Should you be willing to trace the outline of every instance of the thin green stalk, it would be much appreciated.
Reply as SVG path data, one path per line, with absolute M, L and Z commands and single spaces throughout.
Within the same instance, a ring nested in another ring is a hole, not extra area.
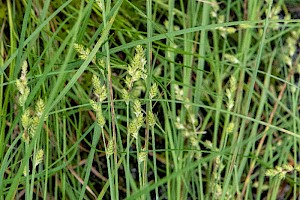
M 27 199 L 32 199 L 31 196 L 32 190 L 31 192 L 30 183 L 30 178 L 29 174 L 30 176 L 29 164 L 29 160 L 24 161 L 26 162 L 26 166 L 25 164 L 26 168 L 25 166 L 27 176 L 26 177 L 26 184 L 25 188 L 26 192 L 25 197 Z M 25 141 L 25 153 L 29 152 L 28 151 L 29 146 Z
M 112 71 L 110 61 L 110 53 L 109 46 L 108 42 L 104 42 L 104 47 L 106 55 L 106 63 L 105 63 L 107 71 L 107 86 L 109 93 L 108 101 L 109 99 L 110 103 L 110 106 L 109 104 L 108 109 L 110 109 L 109 115 L 110 125 L 110 132 L 112 132 L 112 136 L 114 144 L 114 165 L 115 182 L 114 189 L 112 195 L 113 195 L 115 199 L 119 199 L 118 188 L 118 170 L 117 165 L 118 161 L 117 148 L 117 139 L 115 123 L 115 113 L 113 100 L 114 98 L 113 90 L 112 77 Z M 111 4 L 110 0 L 105 2 L 105 4 L 103 0 L 101 2 L 103 6 L 103 16 L 103 21 L 104 27 L 109 27 L 109 24 L 106 20 L 106 15 L 107 17 L 106 11 L 107 9 L 107 12 L 110 12 L 110 4 Z M 118 1 L 121 2 L 123 1 Z M 108 39 L 108 34 L 107 37 Z
M 22 25 L 21 36 L 20 34 L 19 45 L 19 49 L 23 50 L 21 51 L 19 51 L 16 60 L 16 66 L 19 66 L 21 63 L 21 59 L 23 51 L 24 46 L 25 48 L 24 42 L 25 38 L 25 34 L 27 30 L 28 26 L 27 28 L 29 22 L 30 14 L 32 7 L 32 0 L 27 1 L 24 6 L 26 9 L 25 8 L 24 20 Z M 17 75 L 18 71 L 13 71 L 15 77 Z
M 155 139 L 155 132 L 154 127 L 151 128 L 152 144 L 152 148 L 153 160 L 153 164 L 154 178 L 154 182 L 157 183 L 158 181 L 157 165 L 156 160 L 157 159 L 156 154 Z M 159 199 L 158 187 L 156 187 L 155 190 L 155 199 Z
M 67 146 L 67 133 L 66 126 L 67 128 L 66 119 L 66 114 L 64 114 L 62 120 L 62 122 L 63 126 L 61 132 L 62 130 L 62 154 L 65 155 L 66 155 Z M 62 177 L 61 179 L 62 185 L 62 189 L 63 197 L 66 198 L 67 182 L 67 180 L 66 173 L 62 173 Z M 66 162 L 67 160 L 66 156 L 65 156 L 63 160 L 63 162 Z M 61 106 L 65 107 L 66 106 L 65 103 Z M 65 100 L 65 99 L 66 98 L 62 99 Z M 60 119 L 57 120 L 60 121 Z M 65 102 L 64 100 L 63 102 Z
M 17 39 L 15 36 L 16 32 L 15 31 L 14 21 L 13 17 L 14 15 L 12 6 L 10 1 L 7 1 L 8 18 L 9 30 L 9 35 L 10 39 L 9 43 L 10 47 L 10 51 L 9 54 L 12 55 L 16 50 L 16 45 Z M 1 133 L 0 142 L 4 142 L 5 133 L 6 121 L 7 120 L 5 116 L 7 111 L 9 102 L 11 98 L 11 95 L 13 88 L 11 84 L 9 84 L 5 92 L 4 101 L 2 107 L 3 114 L 1 118 Z M 10 66 L 10 70 L 8 79 L 10 81 L 14 80 L 13 73 L 15 69 L 15 60 L 12 60 Z M 3 157 L 4 153 L 5 146 L 4 145 L 0 145 L 0 159 Z M 2 66 L 1 69 L 5 70 L 5 66 L 3 64 L 3 68 Z M 3 76 L 3 72 L 1 75 Z
M 242 55 L 240 61 L 241 59 L 241 66 L 246 66 L 246 65 L 248 61 L 248 53 L 251 45 L 252 35 L 252 30 L 250 29 L 240 31 L 239 37 L 242 44 L 239 49 L 238 54 Z M 237 94 L 235 102 L 236 107 L 235 105 L 234 111 L 238 113 L 243 113 L 247 116 L 247 112 L 245 112 L 243 99 L 244 93 L 243 89 L 244 87 L 245 69 L 246 68 L 242 67 L 241 68 L 237 68 L 237 72 L 235 72 L 239 74 L 239 80 L 237 90 Z M 246 121 L 242 119 L 236 118 L 234 123 L 235 123 L 238 127 L 240 123 L 239 132 L 239 133 L 235 132 L 233 136 L 233 138 L 237 141 L 232 141 L 232 143 L 238 143 L 242 141 L 244 137 L 245 132 L 245 125 Z M 239 164 L 237 161 L 238 152 L 241 150 L 237 147 L 234 147 L 233 150 L 230 165 L 228 166 L 230 170 L 230 172 L 228 171 L 229 175 L 233 173 L 230 173 L 233 169 L 233 166 Z M 257 15 L 256 17 L 251 11 L 255 10 L 255 6 L 253 9 L 252 6 L 250 11 L 249 9 L 249 20 L 256 20 Z M 258 2 L 253 1 L 248 3 L 250 4 L 248 5 L 255 5 L 259 6 Z M 246 154 L 249 152 L 245 152 Z M 227 178 L 230 179 L 229 177 Z
M 113 200 L 117 199 L 116 198 L 114 191 L 115 187 L 113 186 L 115 185 L 114 182 L 114 175 L 111 169 L 112 163 L 113 165 L 113 159 L 112 161 L 111 156 L 106 155 L 107 164 L 108 172 L 108 180 L 110 188 L 111 195 L 111 199 Z M 107 149 L 105 137 L 103 128 L 102 130 L 102 134 L 103 142 L 105 147 L 105 151 L 106 153 L 108 152 Z
M 136 154 L 138 166 L 138 170 L 139 184 L 140 188 L 143 188 L 142 173 L 141 165 L 139 161 L 139 156 L 141 152 L 140 148 L 141 144 L 140 146 L 139 136 L 138 136 L 135 141 L 136 145 Z M 140 197 L 143 199 L 144 199 L 144 196 Z
M 44 164 L 45 168 L 45 175 L 44 186 L 43 195 L 43 199 L 46 199 L 47 195 L 48 184 L 49 176 L 48 177 L 49 169 L 49 163 L 51 158 L 50 157 L 50 148 L 51 148 L 49 144 L 50 143 L 49 136 L 49 131 L 46 131 L 46 134 L 45 139 L 46 137 L 45 146 L 45 160 L 44 158 L 45 162 Z M 46 125 L 48 128 L 48 122 L 47 120 Z
M 293 111 L 295 116 L 299 116 L 298 109 L 299 89 L 294 93 L 292 93 L 293 99 Z M 294 155 L 293 160 L 294 158 L 294 163 L 297 163 L 298 157 L 297 155 L 299 154 L 298 147 L 298 140 L 295 138 L 293 138 L 293 145 Z M 293 130 L 295 133 L 299 132 L 299 124 L 294 118 L 293 120 Z M 294 184 L 293 187 L 294 192 L 293 195 L 294 200 L 298 199 L 297 198 L 297 184 Z M 297 175 L 297 173 L 294 173 L 293 179 L 294 183 L 297 183 L 299 178 Z M 299 84 L 298 85 L 299 87 Z
M 85 170 L 85 176 L 84 181 L 80 195 L 78 199 L 80 199 L 80 200 L 84 198 L 85 191 L 89 181 L 90 175 L 91 170 L 93 162 L 96 149 L 98 143 L 101 135 L 105 136 L 104 135 L 104 132 L 102 127 L 102 131 L 98 125 L 96 126 L 95 127 L 92 142 L 92 146 L 89 153 L 86 164 Z M 94 196 L 95 198 L 97 197 L 95 196 Z
M 251 82 L 249 87 L 249 91 L 247 97 L 246 105 L 245 108 L 245 112 L 248 113 L 250 107 L 251 99 L 253 94 L 255 81 L 257 76 L 257 72 L 260 64 L 264 46 L 265 42 L 266 34 L 269 24 L 269 21 L 268 16 L 265 21 L 264 26 L 262 38 L 260 42 L 259 50 L 255 64 L 255 68 L 253 71 Z M 250 170 L 254 170 L 253 169 L 256 162 L 256 159 L 253 159 L 250 166 Z M 245 186 L 244 184 L 242 195 L 246 190 L 247 184 L 248 184 L 250 180 L 248 179 L 246 179 Z M 268 6 L 268 11 L 266 12 L 270 14 L 273 3 L 273 2 L 271 1 Z M 256 153 L 256 157 L 257 156 L 260 151 L 259 146 Z M 242 165 L 247 163 L 246 162 L 244 158 L 242 162 L 244 163 L 241 163 Z M 248 145 L 249 148 L 246 149 L 248 149 L 251 147 Z M 260 114 L 262 113 L 258 113 L 256 114 Z M 245 124 L 245 122 L 241 125 Z M 249 171 L 248 175 L 249 173 L 252 171 Z
M 173 100 L 171 103 L 171 108 L 172 116 L 175 120 L 176 116 L 175 93 L 174 87 L 175 77 L 175 69 L 174 62 L 175 60 L 173 50 L 171 50 L 175 45 L 173 38 L 174 37 L 168 37 L 167 42 L 167 47 L 171 49 L 170 50 L 166 52 L 166 59 L 171 61 L 168 63 L 166 63 L 164 70 L 167 71 L 169 65 L 170 71 L 170 80 L 171 84 L 170 85 L 170 89 L 171 97 Z M 174 31 L 174 17 L 173 12 L 174 14 L 175 1 L 173 0 L 169 0 L 168 3 L 168 21 L 169 19 L 168 28 L 168 32 L 170 33 Z M 167 177 L 170 173 L 169 157 L 169 153 L 167 150 L 166 155 L 166 159 L 167 163 L 166 167 L 166 171 Z M 168 187 L 167 194 L 168 192 L 168 199 L 172 199 L 171 182 L 172 181 L 168 181 L 167 183 Z M 169 144 L 168 139 L 171 139 L 170 143 L 173 147 L 173 140 L 172 138 L 168 138 L 168 136 L 165 136 L 166 149 L 167 148 L 169 147 L 168 142 Z M 165 79 L 164 84 L 166 88 L 168 83 L 169 85 L 169 79 L 168 79 L 165 74 Z M 173 159 L 174 160 L 176 160 L 176 155 L 172 153 Z M 171 132 L 171 128 L 169 128 L 169 125 L 166 124 L 165 127 L 168 127 Z M 174 134 L 174 138 L 176 139 L 178 135 Z M 177 168 L 177 162 L 175 162 L 175 168 Z
M 147 44 L 147 70 L 148 74 L 146 82 L 146 88 L 147 88 L 146 92 L 145 99 L 148 99 L 149 97 L 149 90 L 151 82 L 151 75 L 152 55 L 152 43 L 149 41 Z M 152 22 L 152 0 L 147 0 L 146 4 L 147 20 L 147 36 L 148 38 L 152 37 L 153 33 L 152 34 L 153 29 Z M 147 174 L 148 156 L 148 152 L 146 157 L 144 162 L 143 160 L 143 177 L 142 175 L 143 181 L 143 186 L 144 188 L 148 180 L 147 179 Z M 145 139 L 145 141 L 144 150 L 148 151 L 149 135 L 149 127 L 148 120 L 146 120 Z M 149 101 L 146 101 L 146 114 L 148 110 L 149 112 Z
M 129 177 L 131 176 L 130 171 L 130 151 L 129 153 L 130 145 L 130 136 L 131 138 L 130 134 L 127 133 L 126 138 L 127 138 L 126 153 L 126 166 L 125 170 L 126 176 L 126 196 L 129 197 L 131 193 L 130 186 Z M 126 120 L 127 126 L 125 127 L 129 127 L 129 120 L 130 122 L 129 113 L 129 103 L 130 103 L 129 101 L 127 105 L 126 103 Z
M 194 102 L 196 103 L 200 103 L 200 98 L 202 94 L 200 89 L 202 88 L 203 80 L 204 68 L 204 64 L 205 60 L 204 60 L 206 52 L 207 44 L 207 30 L 201 30 L 200 33 L 200 43 L 198 52 L 199 57 L 198 62 L 196 74 L 196 79 L 195 86 L 196 90 L 194 96 Z M 202 9 L 201 26 L 205 26 L 208 25 L 209 21 L 209 17 L 210 5 L 207 3 L 201 3 L 203 4 Z M 194 114 L 197 115 L 199 110 L 199 108 L 194 106 L 195 110 Z
M 33 162 L 32 161 L 33 165 L 33 166 L 31 174 L 31 181 L 28 189 L 29 197 L 27 198 L 32 199 L 33 199 L 33 195 L 34 183 L 36 171 L 35 163 L 35 159 L 37 154 L 37 144 L 36 144 L 34 149 L 33 152 L 33 160 L 32 158 Z M 38 144 L 38 140 L 39 140 L 38 138 L 37 142 Z M 29 173 L 28 176 L 29 178 Z
M 4 133 L 5 125 L 5 117 L 2 117 L 6 114 L 6 110 L 4 106 L 5 99 L 4 98 L 4 76 L 2 73 L 0 76 L 0 104 L 3 106 L 0 106 L 0 144 L 4 144 L 5 132 Z M 1 40 L 0 43 L 0 66 L 3 66 L 4 62 L 4 56 L 5 52 L 4 45 L 4 40 Z M 4 145 L 0 145 L 0 161 L 1 163 L 3 158 L 4 152 Z M 6 21 L 4 21 L 2 27 L 0 27 L 0 38 L 3 38 L 4 30 L 3 31 L 4 26 L 6 23 Z M 1 198 L 1 194 L 0 196 Z

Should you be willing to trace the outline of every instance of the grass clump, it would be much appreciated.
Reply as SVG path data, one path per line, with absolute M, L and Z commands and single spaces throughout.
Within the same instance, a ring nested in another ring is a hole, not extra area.
M 181 1 L 129 1 L 125 0 L 107 1 L 40 1 L 24 1 L 0 3 L 0 19 L 2 23 L 0 34 L 0 101 L 0 199 L 251 199 L 298 199 L 299 193 L 299 87 L 299 15 L 295 1 L 203 1 L 199 0 Z

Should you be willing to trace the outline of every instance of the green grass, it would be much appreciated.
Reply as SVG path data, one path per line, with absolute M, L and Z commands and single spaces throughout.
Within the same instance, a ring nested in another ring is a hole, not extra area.
M 234 1 L 168 0 L 130 1 L 126 0 L 72 1 L 29 1 L 0 2 L 0 101 L 0 199 L 222 199 L 298 199 L 300 195 L 299 134 L 300 125 L 299 110 L 299 26 L 298 1 L 268 0 Z M 24 65 L 27 61 L 28 67 L 25 72 Z

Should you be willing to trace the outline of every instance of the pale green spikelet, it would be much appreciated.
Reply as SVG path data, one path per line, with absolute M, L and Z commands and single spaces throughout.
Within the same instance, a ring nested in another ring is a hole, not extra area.
M 121 92 L 122 92 L 122 97 L 127 105 L 129 105 L 130 95 L 128 91 L 129 90 L 127 90 L 123 88 Z
M 231 76 L 229 81 L 230 85 L 230 90 L 232 93 L 236 91 L 236 80 L 234 76 Z
M 109 156 L 112 155 L 114 151 L 114 143 L 112 139 L 110 139 L 107 146 L 106 155 L 107 157 L 111 157 Z
M 40 118 L 37 116 L 35 116 L 31 118 L 31 124 L 29 128 L 29 135 L 32 137 L 30 138 L 34 137 L 35 133 L 36 135 L 36 130 L 40 121 Z
M 228 98 L 227 105 L 227 107 L 229 111 L 233 109 L 232 108 L 234 107 L 234 102 L 231 96 L 231 93 L 228 92 L 228 90 L 226 90 L 226 94 Z
M 207 140 L 204 142 L 205 147 L 207 147 L 209 149 L 213 149 L 213 145 L 211 141 Z
M 27 166 L 25 166 L 23 170 L 23 175 L 26 177 L 28 175 L 29 171 L 27 168 Z
M 104 84 L 101 88 L 102 90 L 102 92 L 99 97 L 99 102 L 103 102 L 107 97 L 107 92 L 106 87 Z
M 300 165 L 298 163 L 296 166 L 295 164 L 294 170 L 298 172 L 300 172 Z
M 211 6 L 212 8 L 210 14 L 212 18 L 217 18 L 218 16 L 218 12 L 220 9 L 220 8 L 218 4 L 215 0 L 214 0 L 211 2 Z
M 126 85 L 126 86 L 130 91 L 133 85 L 133 82 L 131 77 L 128 75 L 126 75 L 126 77 L 124 81 Z
M 228 54 L 224 54 L 224 58 L 230 62 L 234 64 L 239 64 L 240 62 L 234 55 Z
M 142 72 L 140 71 L 136 71 L 132 77 L 132 81 L 135 82 L 141 79 L 142 77 Z
M 136 123 L 138 128 L 141 128 L 144 123 L 144 118 L 142 113 L 141 115 L 139 115 L 136 119 L 135 117 Z
M 226 31 L 228 34 L 232 34 L 236 32 L 236 28 L 232 27 L 228 27 L 227 26 Z
M 26 109 L 22 115 L 21 118 L 22 127 L 24 128 L 22 136 L 23 141 L 27 143 L 28 144 L 30 142 L 30 138 L 28 132 L 29 131 L 32 124 L 32 120 L 30 114 L 30 109 Z
M 228 133 L 232 133 L 234 129 L 235 125 L 233 122 L 230 122 L 228 125 L 226 130 Z
M 133 138 L 137 139 L 139 129 L 138 128 L 136 120 L 134 120 L 130 122 L 128 126 L 128 129 L 127 129 L 129 136 L 130 134 Z
M 74 43 L 73 48 L 74 46 L 74 48 L 77 52 L 79 54 L 79 58 L 83 60 L 86 60 L 90 53 L 90 49 L 89 48 L 85 48 L 84 46 L 80 44 Z M 95 56 L 92 60 L 93 63 L 96 63 L 96 59 Z
M 133 84 L 141 79 L 144 79 L 144 81 L 147 77 L 147 71 L 145 67 L 146 63 L 146 59 L 145 59 L 143 47 L 140 45 L 138 45 L 135 49 L 136 52 L 134 57 L 127 69 L 128 74 L 125 79 L 124 81 L 128 89 L 131 90 L 133 86 Z
M 133 104 L 133 108 L 135 116 L 138 117 L 141 115 L 142 115 L 142 113 L 141 102 L 137 99 L 135 99 Z
M 38 99 L 37 103 L 36 101 L 35 111 L 35 115 L 39 117 L 41 117 L 43 113 L 45 108 L 45 104 L 43 100 L 42 99 Z
M 222 187 L 218 184 L 214 184 L 214 188 L 213 186 L 214 190 L 214 192 L 215 196 L 220 198 L 223 192 Z
M 282 56 L 282 61 L 283 59 L 284 63 L 290 67 L 292 67 L 292 60 L 291 56 L 284 54 Z
M 106 122 L 104 117 L 102 113 L 102 109 L 101 111 L 96 112 L 97 120 L 97 122 L 100 126 L 101 127 L 103 128 L 105 124 L 105 122 Z
M 179 130 L 184 130 L 186 128 L 182 122 L 181 121 L 179 117 L 177 117 L 175 123 L 175 127 Z
M 75 50 L 76 50 L 79 55 L 79 58 L 83 59 L 81 60 L 86 60 L 86 59 L 88 56 L 90 52 L 90 51 L 89 49 L 85 49 L 83 45 L 75 43 L 74 42 L 74 46 L 73 44 Z
M 105 85 L 101 85 L 100 79 L 95 75 L 94 74 L 92 78 L 92 82 L 94 89 L 94 95 L 98 98 L 99 102 L 103 102 L 107 97 L 107 92 L 106 87 Z
M 21 118 L 21 122 L 24 129 L 28 129 L 29 128 L 31 123 L 30 114 L 30 109 L 26 109 L 22 115 Z
M 101 91 L 101 82 L 99 78 L 94 74 L 93 73 L 92 79 L 92 83 L 94 90 L 94 94 L 99 96 L 99 95 Z
M 105 68 L 105 60 L 103 59 L 98 59 L 97 62 L 98 60 L 98 65 L 103 68 Z
M 136 53 L 134 58 L 132 64 L 133 65 L 141 72 L 144 74 L 146 73 L 145 64 L 146 66 L 146 61 L 144 53 L 144 50 L 142 46 L 141 45 L 137 45 L 135 51 L 136 49 Z M 146 77 L 143 75 L 142 74 L 142 78 L 145 79 Z
M 145 148 L 144 147 L 141 151 L 140 153 L 139 151 L 138 158 L 138 162 L 141 163 L 147 160 L 147 157 L 148 153 L 147 153 Z
M 136 98 L 137 97 L 141 97 L 142 92 L 145 92 L 146 90 L 146 88 L 144 82 L 142 80 L 138 80 L 140 81 L 135 82 L 135 84 L 131 91 L 130 90 L 130 95 Z
M 43 149 L 39 149 L 41 150 L 38 150 L 37 154 L 36 154 L 34 163 L 35 167 L 39 165 L 41 163 L 42 163 L 44 157 L 44 153 Z
M 293 55 L 295 52 L 296 51 L 297 39 L 291 36 L 287 38 L 286 41 L 288 49 L 289 56 L 293 56 Z
M 190 111 L 190 107 L 189 110 L 188 114 L 189 118 L 188 119 L 190 123 L 191 124 L 195 126 L 199 125 L 198 124 L 198 121 L 195 115 L 195 114 Z
M 230 89 L 227 88 L 226 91 L 226 95 L 228 99 L 232 99 L 232 94 L 230 90 Z
M 180 89 L 178 85 L 174 85 L 175 95 L 176 100 L 183 100 L 183 89 Z
M 294 169 L 294 167 L 292 165 L 288 164 L 284 164 L 282 167 L 283 169 L 289 172 L 293 171 Z
M 192 137 L 189 137 L 190 142 L 192 146 L 197 148 L 199 145 L 199 140 L 194 136 L 190 136 Z
M 24 106 L 28 96 L 30 92 L 30 90 L 28 86 L 27 85 L 27 77 L 26 79 L 28 65 L 27 62 L 28 61 L 24 61 L 22 65 L 22 70 L 20 78 L 16 80 L 16 86 L 20 94 L 21 94 L 18 100 L 20 106 Z
M 128 134 L 133 135 L 131 136 L 135 138 L 136 139 L 137 139 L 138 133 L 143 124 L 144 120 L 142 115 L 138 116 L 140 117 L 135 118 L 129 123 L 128 130 Z
M 101 0 L 97 0 L 95 1 L 98 6 L 101 12 L 103 9 L 103 5 Z
M 22 138 L 25 143 L 29 144 L 30 140 L 29 135 L 28 136 L 27 131 L 24 131 L 22 135 Z
M 150 127 L 154 127 L 156 123 L 155 117 L 152 111 L 148 111 L 147 116 L 148 123 Z
M 275 169 L 268 169 L 265 173 L 266 176 L 271 176 L 269 177 L 277 176 L 281 179 L 284 179 L 287 173 L 292 172 L 294 170 L 298 171 L 295 166 L 295 169 L 292 165 L 288 164 L 284 164 L 281 168 L 281 166 L 276 166 Z
M 21 94 L 21 96 L 19 98 L 19 105 L 23 107 L 24 106 L 30 92 L 30 89 L 27 87 L 26 87 L 23 94 Z
M 89 100 L 89 102 L 91 106 L 95 112 L 98 112 L 102 110 L 101 106 L 102 105 L 98 103 L 93 100 Z
M 222 37 L 225 38 L 227 34 L 232 34 L 236 32 L 236 28 L 232 27 L 218 27 L 218 31 L 219 30 Z
M 190 135 L 193 135 L 193 132 L 189 132 L 191 131 L 187 129 L 183 129 L 182 132 L 183 135 L 185 135 L 183 136 L 188 138 L 192 136 Z
M 105 85 L 101 85 L 100 79 L 95 75 L 93 75 L 92 80 L 92 82 L 94 90 L 94 95 L 97 97 L 98 101 L 99 102 L 97 102 L 93 100 L 89 100 L 91 106 L 96 113 L 97 123 L 103 128 L 105 124 L 106 121 L 102 113 L 102 109 L 101 104 L 107 97 L 107 92 L 106 87 Z
M 226 89 L 226 95 L 228 99 L 227 103 L 227 107 L 229 111 L 232 110 L 233 106 L 234 108 L 234 97 L 236 89 L 236 80 L 234 76 L 231 76 L 229 82 L 229 88 Z
M 150 89 L 149 94 L 149 98 L 152 99 L 155 97 L 156 97 L 156 96 L 158 92 L 158 88 L 156 83 L 153 83 L 153 84 Z
M 26 77 L 27 73 L 28 65 L 27 61 L 23 61 L 22 66 L 22 70 L 20 80 L 27 83 L 27 78 Z

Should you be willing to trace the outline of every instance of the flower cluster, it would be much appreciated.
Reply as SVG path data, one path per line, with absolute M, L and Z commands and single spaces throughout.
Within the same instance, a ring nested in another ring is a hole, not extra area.
M 36 130 L 40 121 L 45 108 L 45 104 L 43 100 L 42 99 L 38 99 L 35 108 L 34 112 L 33 110 L 32 112 L 30 108 L 29 108 L 25 110 L 21 117 L 21 121 L 24 131 L 22 136 L 25 142 L 29 143 L 31 137 L 32 138 L 36 134 Z M 43 121 L 47 119 L 47 117 L 44 118 L 46 119 L 41 120 Z
M 226 95 L 228 100 L 227 105 L 228 110 L 231 111 L 234 106 L 234 99 L 236 88 L 236 80 L 234 76 L 231 76 L 229 82 L 229 88 L 226 89 Z
M 146 63 L 146 60 L 144 55 L 144 51 L 141 45 L 138 45 L 135 50 L 136 50 L 136 53 L 131 63 L 128 67 L 127 72 L 128 70 L 128 74 L 125 79 L 125 83 L 128 89 L 131 90 L 133 86 L 134 83 L 141 79 L 145 80 L 147 77 L 147 71 L 145 67 Z
M 34 158 L 33 166 L 36 167 L 43 162 L 44 156 L 44 151 L 43 149 L 39 149 Z M 26 177 L 29 173 L 30 171 L 27 167 L 26 165 L 23 170 L 23 175 Z
M 140 153 L 139 151 L 138 158 L 138 162 L 141 163 L 145 161 L 146 161 L 148 153 L 147 153 L 145 148 L 144 147 L 141 151 Z
M 217 21 L 217 23 L 224 23 L 225 21 L 225 16 L 219 13 L 220 8 L 218 4 L 215 0 L 211 2 L 212 10 L 210 13 L 211 17 Z M 232 34 L 236 32 L 236 28 L 232 27 L 227 27 L 221 26 L 217 28 L 219 30 L 222 37 L 226 37 L 227 34 Z
M 292 67 L 293 63 L 293 59 L 296 52 L 297 52 L 296 47 L 297 49 L 298 39 L 300 34 L 300 30 L 296 30 L 298 31 L 292 31 L 290 35 L 286 40 L 286 43 L 284 48 L 284 53 L 282 55 L 282 59 L 285 64 L 290 67 Z M 298 64 L 298 71 L 300 71 L 300 64 Z
M 101 82 L 99 78 L 95 75 L 93 75 L 92 82 L 94 90 L 93 92 L 97 99 L 97 101 L 92 100 L 91 98 L 90 103 L 90 104 L 93 109 L 96 113 L 97 123 L 102 127 L 104 127 L 105 123 L 105 119 L 102 112 L 102 103 L 107 97 L 107 92 L 106 87 L 105 85 L 101 85 Z
M 277 166 L 273 169 L 268 169 L 265 174 L 267 176 L 268 176 L 272 177 L 277 176 L 281 179 L 284 179 L 287 173 L 291 172 L 295 170 L 299 172 L 300 171 L 300 167 L 299 166 L 293 167 L 294 166 L 287 164 L 282 165 L 284 166 Z
M 25 103 L 30 92 L 30 90 L 28 86 L 27 85 L 27 77 L 26 79 L 28 65 L 26 61 L 24 61 L 22 65 L 22 70 L 20 79 L 17 79 L 16 82 L 16 86 L 20 94 L 20 96 L 18 100 L 20 106 L 23 107 L 24 107 Z
M 179 131 L 180 129 L 185 137 L 189 137 L 196 134 L 199 134 L 198 129 L 200 127 L 197 127 L 199 123 L 198 120 L 198 118 L 194 113 L 191 106 L 190 101 L 189 99 L 183 96 L 183 89 L 179 88 L 178 84 L 174 86 L 175 92 L 175 96 L 176 100 L 185 101 L 184 106 L 187 112 L 187 115 L 186 120 L 182 121 L 183 120 L 179 117 L 177 117 L 175 124 L 175 126 Z
M 224 58 L 228 61 L 234 64 L 239 64 L 240 62 L 234 55 L 228 54 L 224 54 Z
M 133 89 L 138 86 L 136 85 L 138 84 L 134 84 L 141 80 L 145 80 L 147 77 L 147 71 L 145 67 L 146 63 L 143 46 L 139 45 L 135 48 L 136 53 L 130 64 L 127 69 L 127 73 L 125 80 L 124 79 L 126 86 L 127 87 L 122 89 L 122 96 L 126 104 L 129 105 L 131 97 L 132 99 L 133 97 L 133 103 L 132 110 L 133 108 L 134 117 L 129 123 L 127 130 L 129 135 L 130 135 L 136 139 L 138 138 L 138 133 L 144 122 L 144 117 L 143 115 L 141 102 L 137 99 L 138 95 L 135 95 Z M 154 95 L 155 91 L 151 91 L 154 92 L 152 95 Z M 151 89 L 154 90 L 156 89 Z
M 24 141 L 26 145 L 28 145 L 33 137 L 37 134 L 37 128 L 40 122 L 45 120 L 48 118 L 46 117 L 42 118 L 45 108 L 45 104 L 43 100 L 39 99 L 36 101 L 34 111 L 30 108 L 25 108 L 25 104 L 27 99 L 30 92 L 30 90 L 27 84 L 27 76 L 26 78 L 28 65 L 26 61 L 24 61 L 22 65 L 22 69 L 20 78 L 16 81 L 16 86 L 20 94 L 18 101 L 19 105 L 23 108 L 23 113 L 21 117 L 22 133 L 22 138 Z M 43 161 L 44 153 L 43 149 L 39 149 L 38 151 L 35 155 L 33 159 L 33 163 L 32 165 L 33 167 L 37 167 Z M 28 165 L 25 165 L 23 172 L 24 177 L 25 175 L 26 177 L 29 173 Z
M 74 45 L 73 45 L 75 50 L 76 50 L 79 55 L 79 58 L 83 60 L 86 60 L 90 53 L 90 49 L 89 48 L 85 48 L 84 46 L 80 44 L 74 43 Z M 95 56 L 92 60 L 93 63 L 96 64 L 96 58 Z
M 139 130 L 142 126 L 144 122 L 144 120 L 141 105 L 140 101 L 136 99 L 134 102 L 133 109 L 134 115 L 135 113 L 135 118 L 129 123 L 128 132 L 133 137 L 136 139 L 137 139 Z
M 207 132 L 203 131 L 200 131 L 201 126 L 199 122 L 199 116 L 194 113 L 192 105 L 189 98 L 183 96 L 183 89 L 178 86 L 179 85 L 174 85 L 175 93 L 175 99 L 180 101 L 184 101 L 184 107 L 181 109 L 185 109 L 185 111 L 186 117 L 183 119 L 179 117 L 182 110 L 179 110 L 178 116 L 176 119 L 175 123 L 174 123 L 177 130 L 181 132 L 182 135 L 186 138 L 189 143 L 196 151 L 189 155 L 197 159 L 201 159 L 201 155 L 200 146 L 199 141 L 200 143 L 200 134 L 204 134 Z
M 42 163 L 44 157 L 44 153 L 43 149 L 42 149 L 38 150 L 38 151 L 35 157 L 34 161 L 34 165 L 35 167 L 39 165 L 41 163 Z
M 105 85 L 101 85 L 100 79 L 95 75 L 94 74 L 92 78 L 92 82 L 94 89 L 94 94 L 98 99 L 98 101 L 102 103 L 107 97 L 107 92 L 106 87 Z
M 107 146 L 106 155 L 107 157 L 111 156 L 113 154 L 114 150 L 114 143 L 112 139 L 110 140 L 109 141 Z

